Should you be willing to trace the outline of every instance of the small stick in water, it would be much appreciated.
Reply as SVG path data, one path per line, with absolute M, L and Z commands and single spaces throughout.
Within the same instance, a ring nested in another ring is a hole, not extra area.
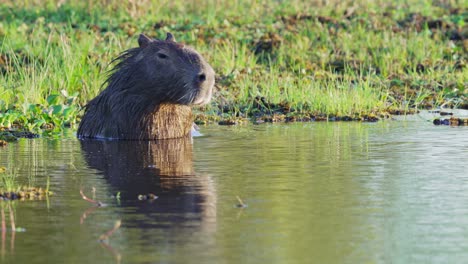
M 81 190 L 80 189 L 80 194 L 84 200 L 85 200 L 89 202 L 97 205 L 98 206 L 104 206 L 104 204 L 102 202 L 91 199 L 84 195 L 83 191 Z
M 247 207 L 247 203 L 246 205 L 239 196 L 236 196 L 236 197 L 239 203 L 239 204 L 235 205 L 239 208 L 245 208 Z

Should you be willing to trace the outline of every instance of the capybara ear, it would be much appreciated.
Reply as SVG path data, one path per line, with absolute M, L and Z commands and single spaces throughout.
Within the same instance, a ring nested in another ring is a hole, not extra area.
M 177 42 L 176 41 L 176 40 L 174 36 L 169 32 L 167 32 L 166 42 L 167 41 Z
M 150 43 L 154 41 L 154 40 L 150 38 L 144 34 L 140 34 L 138 40 L 138 41 L 140 48 L 144 48 Z

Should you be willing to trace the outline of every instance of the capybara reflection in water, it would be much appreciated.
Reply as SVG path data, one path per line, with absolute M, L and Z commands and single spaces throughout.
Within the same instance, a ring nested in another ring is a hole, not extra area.
M 204 105 L 210 101 L 215 80 L 215 74 L 212 68 L 199 53 L 192 48 L 180 43 L 177 43 L 171 33 L 167 33 L 167 38 L 163 40 L 152 39 L 143 34 L 138 38 L 139 47 L 130 49 L 124 52 L 116 59 L 117 63 L 106 82 L 107 86 L 99 95 L 88 103 L 77 133 L 79 138 L 99 138 L 137 140 L 149 140 L 175 138 L 189 136 L 193 123 L 191 105 Z

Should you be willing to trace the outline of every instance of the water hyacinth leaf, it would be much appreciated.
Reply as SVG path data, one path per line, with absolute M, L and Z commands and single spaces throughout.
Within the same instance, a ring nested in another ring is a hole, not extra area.
M 35 121 L 34 124 L 36 127 L 40 127 L 46 123 L 47 122 L 43 119 L 39 119 Z
M 73 94 L 72 95 L 67 97 L 66 103 L 69 105 L 73 104 L 77 97 L 78 97 L 79 93 L 77 92 Z
M 21 115 L 20 115 L 18 119 L 22 124 L 27 124 L 29 120 L 27 116 Z
M 52 114 L 54 115 L 58 115 L 62 113 L 63 109 L 63 105 L 55 105 L 51 108 L 53 109 Z
M 0 120 L 1 122 L 1 126 L 9 127 L 17 120 L 19 116 L 18 113 L 8 111 L 7 113 L 3 114 Z
M 61 127 L 63 124 L 63 119 L 60 117 L 53 115 L 51 116 L 50 117 L 50 118 L 53 124 L 57 127 Z
M 59 100 L 59 95 L 57 94 L 51 94 L 53 95 L 49 95 L 46 100 L 48 103 L 48 105 L 54 105 L 58 104 Z
M 65 120 L 69 120 L 69 119 L 73 118 L 76 112 L 75 109 L 75 107 L 71 106 L 63 110 L 63 116 Z
M 40 114 L 42 110 L 41 107 L 36 104 L 30 104 L 28 110 L 29 108 L 30 113 L 35 114 Z
M 46 121 L 46 122 L 51 121 L 51 119 L 49 113 L 42 113 L 39 117 Z

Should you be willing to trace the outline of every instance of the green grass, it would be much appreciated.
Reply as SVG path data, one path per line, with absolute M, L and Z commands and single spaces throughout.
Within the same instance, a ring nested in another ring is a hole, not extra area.
M 20 186 L 17 179 L 18 177 L 16 172 L 14 171 L 7 170 L 3 167 L 0 167 L 0 189 L 1 191 L 10 192 L 15 192 L 19 190 Z
M 162 38 L 168 30 L 180 41 L 192 45 L 204 55 L 216 70 L 218 83 L 213 103 L 199 111 L 208 115 L 254 117 L 279 111 L 277 105 L 288 104 L 288 114 L 300 114 L 334 116 L 349 116 L 381 113 L 394 109 L 423 108 L 440 106 L 467 107 L 467 35 L 468 11 L 461 1 L 449 1 L 444 5 L 422 0 L 394 1 L 389 4 L 384 1 L 333 1 L 328 5 L 306 1 L 280 1 L 276 0 L 250 1 L 130 1 L 126 4 L 116 1 L 0 1 L 0 126 L 20 125 L 30 130 L 36 130 L 47 125 L 60 130 L 63 126 L 75 126 L 81 114 L 80 109 L 101 90 L 111 60 L 124 50 L 136 46 L 138 33 L 143 32 L 151 36 Z M 269 103 L 266 107 L 255 104 L 256 96 Z M 430 26 L 433 21 L 440 21 L 441 28 Z

